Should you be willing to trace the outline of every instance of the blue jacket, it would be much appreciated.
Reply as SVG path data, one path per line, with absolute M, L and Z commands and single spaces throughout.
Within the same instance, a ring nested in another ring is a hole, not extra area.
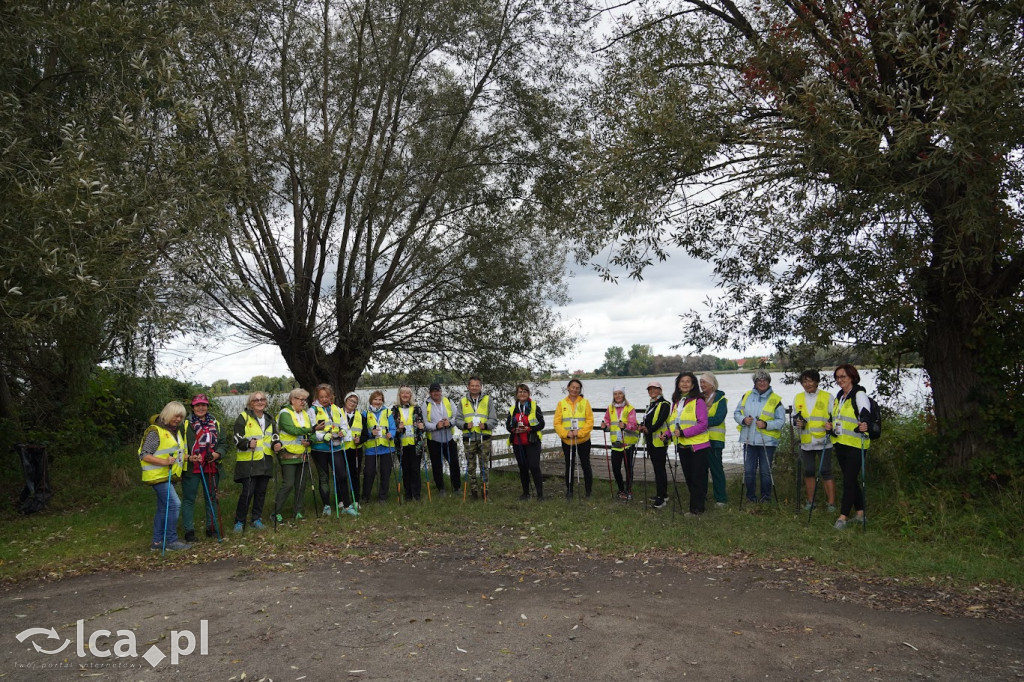
M 769 387 L 763 394 L 752 388 L 748 398 L 745 403 L 741 397 L 734 412 L 734 419 L 736 423 L 741 425 L 746 416 L 750 416 L 757 420 L 765 409 L 767 403 L 774 396 L 778 402 L 773 411 L 773 418 L 766 420 L 767 427 L 763 430 L 757 429 L 754 422 L 749 426 L 741 427 L 739 438 L 740 443 L 753 445 L 774 447 L 778 446 L 779 439 L 764 432 L 767 431 L 781 431 L 785 425 L 785 407 L 782 403 Z

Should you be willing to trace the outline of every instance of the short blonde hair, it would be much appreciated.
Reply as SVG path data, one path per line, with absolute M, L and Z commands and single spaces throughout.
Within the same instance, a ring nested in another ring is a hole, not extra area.
M 253 391 L 248 397 L 246 403 L 246 408 L 251 408 L 253 404 L 258 397 L 262 397 L 263 399 L 268 400 L 267 394 L 262 391 Z
M 158 416 L 158 420 L 164 424 L 168 424 L 170 420 L 176 417 L 184 418 L 186 415 L 186 410 L 183 404 L 177 401 L 171 401 L 164 406 Z
M 309 396 L 309 392 L 305 389 L 301 388 L 296 388 L 291 390 L 288 397 L 289 401 L 295 398 L 300 398 L 304 400 L 307 400 Z

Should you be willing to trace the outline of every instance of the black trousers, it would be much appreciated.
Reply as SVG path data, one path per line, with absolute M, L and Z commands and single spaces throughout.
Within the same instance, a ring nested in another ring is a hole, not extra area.
M 378 489 L 378 500 L 382 502 L 388 500 L 390 480 L 393 464 L 393 455 L 389 453 L 364 457 L 364 474 L 362 490 L 362 498 L 365 502 L 370 500 L 372 489 L 378 469 L 380 473 L 380 481 Z
M 334 495 L 336 491 L 342 507 L 350 506 L 352 500 L 345 466 L 344 451 L 336 449 L 333 453 L 333 483 L 331 478 L 332 474 L 332 453 L 315 450 L 312 453 L 318 472 L 319 491 L 323 505 L 334 508 Z
M 246 513 L 251 503 L 252 510 L 251 515 L 251 521 L 261 520 L 263 507 L 269 482 L 271 477 L 266 475 L 249 477 L 242 479 L 242 489 L 236 509 L 235 518 L 236 523 L 245 523 Z
M 836 443 L 833 448 L 843 475 L 843 492 L 840 510 L 841 515 L 849 517 L 852 511 L 860 511 L 865 509 L 865 503 L 863 492 L 858 478 L 861 470 L 861 450 L 848 445 Z
M 422 479 L 420 475 L 421 456 L 417 454 L 416 445 L 404 445 L 401 451 L 401 462 L 403 489 L 404 496 L 406 500 L 417 500 L 421 499 Z
M 363 466 L 363 452 L 361 447 L 344 451 L 348 466 L 347 474 L 351 482 L 353 499 L 357 501 L 362 499 L 360 483 Z
M 666 465 L 667 461 L 667 446 L 657 446 L 649 445 L 647 451 L 654 473 L 656 489 L 655 496 L 666 500 L 668 496 L 667 487 L 668 477 Z
M 445 489 L 443 475 L 443 468 L 442 461 L 448 461 L 452 491 L 458 491 L 462 486 L 458 447 L 457 443 L 453 440 L 443 443 L 429 440 L 427 441 L 433 477 L 437 490 L 443 492 Z
M 705 510 L 705 505 L 707 494 L 709 469 L 707 455 L 711 448 L 695 450 L 690 446 L 680 446 L 679 451 L 682 471 L 689 493 L 689 511 L 694 514 L 703 514 Z
M 532 476 L 538 499 L 543 497 L 543 489 L 542 474 L 540 466 L 541 444 L 537 442 L 524 445 L 513 445 L 513 449 L 519 470 L 520 479 L 524 495 L 530 495 L 530 480 Z
M 624 449 L 612 449 L 611 454 L 611 465 L 615 481 L 619 492 L 627 492 L 632 493 L 633 475 L 633 470 L 636 446 L 630 446 Z M 623 476 L 622 467 L 624 460 L 626 465 L 625 480 Z
M 590 457 L 591 447 L 591 440 L 583 442 L 578 442 L 574 445 L 562 442 L 562 447 L 565 458 L 565 477 L 568 494 L 572 495 L 574 491 L 574 471 L 577 461 L 582 468 L 586 495 L 591 496 L 593 485 L 593 475 Z

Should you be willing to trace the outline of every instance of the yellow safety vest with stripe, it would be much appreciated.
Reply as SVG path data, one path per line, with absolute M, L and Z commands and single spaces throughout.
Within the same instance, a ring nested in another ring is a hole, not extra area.
M 309 438 L 305 436 L 288 434 L 282 430 L 279 435 L 280 441 L 283 446 L 283 451 L 288 455 L 282 454 L 280 459 L 296 459 L 308 452 L 308 446 L 303 445 L 302 441 Z M 307 411 L 295 412 L 290 406 L 283 409 L 279 412 L 279 416 L 286 413 L 291 417 L 293 425 L 297 428 L 302 428 L 309 429 L 311 425 L 310 416 Z
M 181 475 L 186 447 L 180 431 L 172 433 L 163 426 L 151 425 L 145 431 L 138 450 L 139 460 L 141 466 L 142 482 L 148 485 L 153 485 L 165 482 L 170 478 L 172 482 L 177 481 Z M 172 457 L 176 460 L 174 465 L 170 466 L 152 464 L 141 459 L 143 446 L 149 433 L 155 430 L 159 437 L 158 449 L 152 455 L 160 457 Z
M 358 410 L 353 413 L 353 418 L 351 424 L 348 423 L 348 417 L 347 413 L 343 414 L 343 423 L 344 441 L 343 450 L 349 450 L 356 449 L 362 447 L 362 444 L 355 443 L 355 436 L 361 434 L 363 430 L 363 420 L 362 413 Z
M 389 424 L 390 410 L 386 408 L 382 408 L 379 421 L 372 409 L 366 412 L 367 428 L 370 434 L 365 444 L 366 448 L 383 447 L 387 448 L 390 447 L 391 441 L 389 431 Z M 375 438 L 372 433 L 373 429 L 380 427 L 381 433 L 380 437 Z
M 822 438 L 826 435 L 825 425 L 830 419 L 829 409 L 830 395 L 824 391 L 818 391 L 813 406 L 808 410 L 805 392 L 798 393 L 794 401 L 794 409 L 798 415 L 805 420 L 806 424 L 800 434 L 800 443 L 805 444 L 811 444 L 815 438 Z
M 684 398 L 674 404 L 668 420 L 673 430 L 677 429 L 681 432 L 685 429 L 697 425 L 696 405 L 697 399 L 688 400 Z M 710 434 L 706 431 L 692 436 L 672 436 L 672 442 L 682 446 L 691 446 L 710 442 Z
M 258 420 L 246 411 L 242 411 L 241 415 L 245 420 L 245 428 L 243 436 L 246 441 L 253 439 L 258 440 L 255 450 L 238 450 L 236 458 L 236 462 L 252 462 L 259 461 L 273 454 L 272 444 L 273 442 L 274 420 L 269 414 L 264 413 L 265 427 L 261 428 Z
M 535 428 L 539 423 L 537 416 L 537 405 L 536 401 L 530 400 L 530 410 L 527 419 L 528 423 L 531 428 Z M 509 411 L 510 419 L 515 420 L 516 409 L 517 405 L 515 404 L 510 406 Z M 512 434 L 509 434 L 508 441 L 511 446 L 513 443 L 513 438 Z M 537 434 L 538 440 L 541 434 Z
M 487 428 L 487 422 L 489 410 L 489 396 L 483 395 L 474 407 L 468 397 L 463 397 L 461 400 L 462 416 L 463 420 L 469 427 L 464 433 L 478 433 L 486 435 L 491 435 L 491 430 Z M 479 419 L 480 425 L 474 425 L 474 418 Z
M 860 422 L 856 402 L 856 393 L 851 393 L 848 398 L 842 399 L 838 396 L 833 400 L 832 411 L 833 431 L 832 440 L 833 444 L 837 443 L 859 449 L 863 447 L 866 451 L 870 446 L 870 440 L 866 434 L 857 431 Z
M 325 422 L 325 428 L 314 440 L 322 444 L 328 444 L 332 439 L 336 439 L 342 437 L 340 431 L 346 429 L 348 424 L 343 424 L 342 415 L 342 411 L 337 405 L 331 404 L 327 406 L 317 405 L 312 409 L 314 413 L 312 419 L 314 423 L 321 421 Z M 337 431 L 332 427 L 337 427 Z
M 561 419 L 563 427 L 567 430 L 580 429 L 586 422 L 586 409 L 587 403 L 584 399 L 580 398 L 573 404 L 566 400 L 561 401 Z M 574 419 L 577 423 L 575 428 L 572 423 Z
M 410 446 L 415 444 L 415 435 L 414 414 L 415 406 L 412 405 L 405 407 L 398 405 L 397 409 L 399 413 L 400 424 L 396 425 L 397 427 L 404 426 L 406 430 L 404 431 L 400 440 L 402 446 Z
M 610 404 L 605 412 L 609 417 L 609 426 L 613 448 L 616 444 L 628 446 L 634 445 L 639 441 L 639 437 L 638 433 L 625 430 L 630 413 L 635 412 L 635 408 L 631 405 L 627 404 L 617 413 L 614 404 Z
M 708 433 L 710 441 L 725 443 L 726 439 L 726 427 L 724 419 L 721 423 L 715 426 L 709 426 Z M 709 417 L 717 412 L 718 407 L 726 398 L 724 394 L 708 406 L 708 411 Z
M 651 446 L 656 447 L 663 447 L 671 440 L 670 432 L 668 428 L 668 421 L 666 418 L 666 422 L 656 431 L 650 433 L 651 442 Z M 650 423 L 656 422 L 662 408 L 671 409 L 670 405 L 667 401 L 659 400 L 655 404 L 654 415 Z M 648 406 L 648 413 L 650 410 L 650 406 Z
M 755 420 L 755 427 L 758 432 L 775 439 L 781 438 L 781 429 L 776 429 L 772 430 L 756 427 L 756 420 L 767 422 L 775 418 L 775 410 L 781 402 L 781 398 L 777 394 L 773 392 L 767 401 L 761 413 Z M 741 404 L 741 413 L 745 415 L 745 407 L 748 399 L 753 391 L 751 390 L 744 394 Z M 744 427 L 742 423 L 737 425 L 737 430 L 741 432 Z

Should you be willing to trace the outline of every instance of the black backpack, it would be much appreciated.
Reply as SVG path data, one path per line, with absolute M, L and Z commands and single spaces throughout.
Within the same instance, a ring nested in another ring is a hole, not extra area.
M 862 408 L 859 415 L 859 420 L 868 423 L 867 435 L 870 440 L 877 440 L 882 435 L 882 419 L 880 407 L 876 400 L 869 395 L 864 391 L 869 404 L 869 408 Z

